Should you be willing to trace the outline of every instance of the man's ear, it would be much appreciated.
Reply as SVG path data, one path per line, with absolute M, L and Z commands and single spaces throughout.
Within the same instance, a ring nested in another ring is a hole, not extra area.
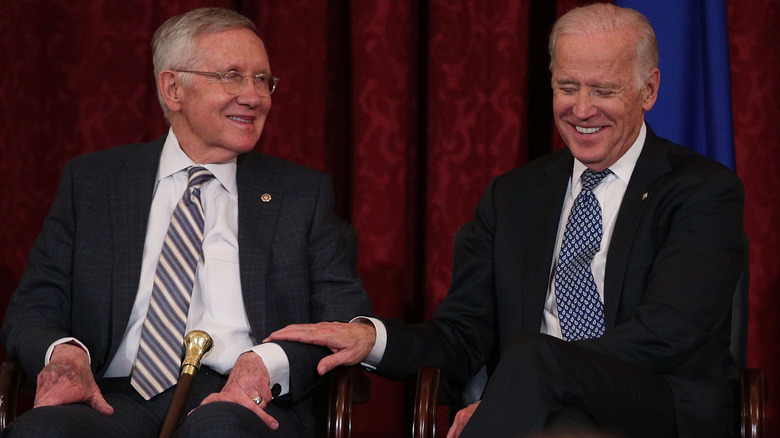
M 657 99 L 660 82 L 660 71 L 656 68 L 651 71 L 647 81 L 642 91 L 642 104 L 645 112 L 649 111 L 654 105 Z
M 174 71 L 168 70 L 162 70 L 158 77 L 158 87 L 165 103 L 171 112 L 176 112 L 180 110 L 182 105 L 180 100 L 182 88 L 181 83 Z

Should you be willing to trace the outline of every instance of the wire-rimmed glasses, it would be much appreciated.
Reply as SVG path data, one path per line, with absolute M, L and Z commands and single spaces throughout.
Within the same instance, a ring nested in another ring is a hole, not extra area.
M 275 76 L 271 76 L 266 74 L 261 74 L 250 76 L 245 76 L 237 72 L 233 71 L 225 73 L 219 72 L 212 72 L 185 70 L 174 70 L 181 73 L 187 73 L 219 77 L 224 90 L 231 95 L 238 95 L 242 93 L 245 87 L 247 78 L 252 78 L 256 90 L 259 95 L 265 97 L 269 96 L 275 91 L 279 78 Z

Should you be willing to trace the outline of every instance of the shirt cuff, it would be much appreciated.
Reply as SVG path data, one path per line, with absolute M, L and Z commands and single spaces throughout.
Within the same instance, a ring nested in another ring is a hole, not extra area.
M 91 366 L 91 356 L 86 346 L 75 338 L 71 337 L 66 337 L 58 340 L 51 344 L 46 353 L 45 357 L 44 366 L 48 365 L 50 361 L 54 348 L 59 345 L 67 343 L 71 343 L 76 345 L 83 349 L 87 354 L 89 363 Z
M 361 364 L 363 366 L 371 370 L 375 370 L 377 366 L 381 361 L 386 350 L 387 336 L 387 331 L 385 326 L 382 321 L 372 317 L 367 317 L 359 316 L 351 320 L 350 323 L 360 322 L 364 323 L 369 322 L 374 326 L 376 333 L 376 338 L 374 346 L 371 351 Z
M 251 348 L 263 361 L 269 374 L 271 388 L 278 384 L 281 389 L 278 394 L 274 394 L 274 398 L 289 393 L 289 386 L 290 373 L 289 360 L 282 347 L 274 343 L 264 343 Z

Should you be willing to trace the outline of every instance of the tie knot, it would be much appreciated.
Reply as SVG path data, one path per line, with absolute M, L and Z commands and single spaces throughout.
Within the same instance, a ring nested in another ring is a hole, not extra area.
M 591 169 L 586 169 L 582 175 L 582 191 L 591 191 L 607 176 L 612 173 L 608 168 L 602 171 L 597 173 L 590 170 Z
M 188 187 L 193 187 L 198 188 L 204 183 L 214 177 L 214 176 L 210 171 L 203 167 L 199 166 L 192 166 L 187 168 L 188 176 Z

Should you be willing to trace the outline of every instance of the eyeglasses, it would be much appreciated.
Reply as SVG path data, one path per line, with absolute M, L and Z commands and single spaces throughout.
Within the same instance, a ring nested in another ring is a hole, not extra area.
M 217 72 L 211 72 L 184 70 L 175 70 L 181 73 L 189 73 L 217 77 L 219 77 L 224 90 L 228 93 L 234 95 L 238 95 L 242 93 L 245 87 L 247 78 L 252 78 L 256 90 L 259 95 L 264 97 L 268 97 L 275 91 L 279 78 L 274 76 L 270 76 L 265 74 L 260 74 L 252 76 L 245 76 L 233 71 L 227 73 Z

